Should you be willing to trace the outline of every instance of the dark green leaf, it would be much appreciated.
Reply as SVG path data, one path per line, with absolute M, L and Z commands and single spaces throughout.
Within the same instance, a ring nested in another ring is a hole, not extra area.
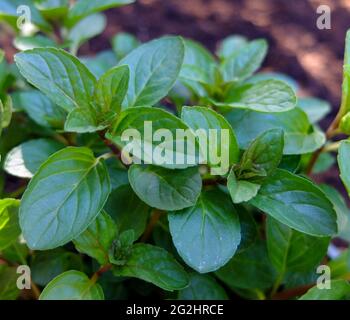
M 123 185 L 112 191 L 110 195 L 106 204 L 105 209 L 112 217 L 116 223 L 116 224 L 120 233 L 124 231 L 132 229 L 134 232 L 135 240 L 139 238 L 145 229 L 149 213 L 149 207 L 136 196 L 129 184 Z
M 104 300 L 104 295 L 102 289 L 99 284 L 93 283 L 84 273 L 77 271 L 67 271 L 56 277 L 45 287 L 40 296 L 39 300 Z
M 283 170 L 277 169 L 274 175 L 265 180 L 257 195 L 249 203 L 253 205 L 282 223 L 301 232 L 316 236 L 328 236 L 336 234 L 337 230 L 337 218 L 332 204 L 321 190 L 309 180 Z
M 109 261 L 108 252 L 117 233 L 117 227 L 114 222 L 112 218 L 105 212 L 101 212 L 97 217 L 82 234 L 81 234 L 76 238 L 72 240 L 77 250 L 90 256 L 97 260 L 101 265 L 106 265 Z
M 132 247 L 131 253 L 125 265 L 120 267 L 116 267 L 115 273 L 121 276 L 135 277 L 151 283 L 167 291 L 180 290 L 186 287 L 189 281 L 188 276 L 181 265 L 165 250 L 148 244 L 137 244 Z
M 82 260 L 80 256 L 71 252 L 66 251 L 60 248 L 56 249 L 42 252 L 36 252 L 31 263 L 31 276 L 33 281 L 37 284 L 43 286 L 47 285 L 51 280 L 60 274 L 71 269 L 78 270 L 82 269 L 83 265 Z
M 101 112 L 107 112 L 112 111 L 116 113 L 120 113 L 122 102 L 124 99 L 128 89 L 129 75 L 129 70 L 128 66 L 124 65 L 125 66 L 118 66 L 111 69 L 101 76 L 97 83 L 94 94 L 95 99 L 101 108 Z
M 144 44 L 134 50 L 121 61 L 118 65 L 128 65 L 130 69 L 130 77 L 127 95 L 124 101 L 124 107 L 127 108 L 138 106 L 153 105 L 166 95 L 174 85 L 180 71 L 184 55 L 184 46 L 181 38 L 177 37 L 164 37 Z
M 228 166 L 237 162 L 239 154 L 239 150 L 236 138 L 232 128 L 225 118 L 213 110 L 205 107 L 199 107 L 195 106 L 189 107 L 184 106 L 182 109 L 181 118 L 190 128 L 196 132 L 198 130 L 205 130 L 207 136 L 210 140 L 207 139 L 206 144 L 200 143 L 202 154 L 205 160 L 214 158 L 215 161 L 209 161 L 210 164 L 216 167 L 219 155 L 221 158 L 220 169 L 216 168 L 216 169 L 224 174 L 228 172 Z M 215 129 L 217 134 L 214 140 L 217 143 L 213 143 L 211 139 L 211 134 Z M 220 150 L 220 154 L 217 156 L 217 150 Z M 221 163 L 227 160 L 229 160 L 229 163 Z M 226 134 L 224 136 L 224 129 Z
M 40 125 L 46 127 L 62 128 L 65 120 L 65 113 L 63 109 L 55 104 L 43 94 L 37 90 L 31 90 L 27 91 L 16 91 L 13 95 L 12 93 L 13 104 L 16 109 L 22 109 L 28 114 L 31 119 Z
M 179 290 L 178 300 L 224 300 L 228 299 L 227 295 L 224 289 L 216 282 L 214 278 L 208 275 L 203 275 L 192 273 L 190 276 L 190 282 L 188 287 L 180 291 Z
M 278 166 L 282 158 L 284 143 L 284 132 L 280 129 L 273 129 L 265 132 L 256 138 L 248 147 L 244 153 L 237 170 L 238 179 L 247 179 L 257 177 L 265 177 L 271 175 Z
M 189 266 L 201 273 L 211 272 L 216 270 L 222 266 L 234 255 L 241 240 L 241 231 L 238 215 L 229 198 L 222 192 L 217 190 L 202 193 L 195 206 L 183 210 L 178 212 L 169 213 L 169 225 L 174 244 L 180 255 Z
M 260 39 L 252 41 L 243 46 L 241 41 L 239 49 L 234 50 L 233 55 L 227 56 L 221 66 L 224 82 L 233 82 L 242 81 L 249 77 L 258 69 L 259 69 L 266 55 L 267 51 L 267 41 Z
M 22 231 L 29 247 L 33 249 L 39 249 L 44 250 L 54 248 L 70 241 L 82 233 L 97 216 L 103 207 L 110 192 L 110 184 L 106 166 L 100 158 L 96 159 L 88 148 L 67 147 L 55 153 L 43 164 L 30 182 L 22 198 L 20 210 L 20 222 Z
M 237 251 L 238 253 L 245 250 L 251 246 L 255 243 L 258 237 L 258 228 L 253 216 L 251 212 L 250 212 L 242 205 L 237 205 L 236 208 L 238 213 L 241 229 L 241 241 L 238 247 Z
M 294 230 L 272 218 L 268 216 L 267 223 L 267 244 L 269 256 L 271 261 L 280 273 L 284 274 L 289 271 L 300 272 L 311 270 L 318 265 L 325 256 L 326 256 L 330 238 L 324 237 L 314 237 Z
M 88 70 L 78 59 L 63 50 L 54 48 L 38 48 L 16 54 L 15 59 L 17 66 L 24 77 L 32 84 L 44 93 L 57 104 L 68 111 L 78 108 L 88 107 L 91 101 L 96 81 L 95 77 Z
M 295 108 L 289 111 L 277 113 L 269 114 L 247 110 L 235 110 L 227 114 L 226 117 L 234 130 L 241 148 L 246 149 L 251 142 L 254 139 L 267 130 L 279 128 L 284 131 L 284 149 L 283 154 L 288 155 L 293 155 L 310 153 L 322 147 L 325 142 L 325 135 L 320 131 L 312 126 L 309 122 L 306 114 L 300 108 Z
M 316 286 L 312 288 L 305 294 L 299 299 L 302 300 L 346 300 L 350 299 L 350 284 L 345 280 L 334 280 L 330 282 L 331 288 L 329 289 L 320 289 L 316 287 Z
M 195 205 L 201 191 L 202 184 L 200 175 L 197 167 L 180 170 L 174 170 L 153 166 L 132 165 L 129 170 L 129 180 L 133 189 L 140 199 L 149 205 L 149 206 L 163 210 L 179 210 Z
M 234 108 L 254 110 L 254 111 L 271 113 L 278 112 L 284 112 L 293 109 L 296 104 L 296 98 L 295 94 L 290 86 L 283 82 L 278 80 L 264 80 L 253 84 L 245 84 L 239 87 L 234 87 L 227 95 L 224 102 L 214 102 L 218 107 L 224 110 L 229 110 Z
M 275 272 L 269 260 L 265 244 L 261 242 L 258 242 L 242 252 L 237 254 L 222 268 L 215 273 L 220 279 L 234 290 L 235 288 L 252 289 L 266 289 L 272 286 L 275 279 Z
M 183 121 L 172 114 L 162 109 L 147 107 L 139 107 L 137 108 L 131 108 L 123 111 L 114 126 L 106 136 L 123 149 L 122 158 L 126 161 L 130 161 L 130 157 L 129 153 L 133 154 L 132 162 L 139 163 L 144 162 L 168 168 L 184 168 L 198 164 L 198 151 L 196 137 L 192 131 Z M 183 132 L 183 134 L 179 134 L 179 130 Z
M 332 203 L 337 214 L 338 233 L 337 236 L 342 238 L 350 242 L 350 211 L 342 195 L 334 188 L 328 185 L 322 184 L 324 185 L 320 185 L 321 190 L 325 193 L 328 198 Z

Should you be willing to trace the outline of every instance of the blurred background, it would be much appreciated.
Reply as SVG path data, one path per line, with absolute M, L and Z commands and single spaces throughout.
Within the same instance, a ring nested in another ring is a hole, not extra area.
M 261 37 L 267 39 L 270 47 L 267 58 L 262 66 L 264 71 L 278 71 L 289 75 L 299 83 L 302 89 L 302 94 L 315 96 L 327 100 L 332 104 L 333 112 L 321 124 L 325 129 L 334 116 L 340 103 L 344 42 L 346 30 L 350 27 L 350 0 L 299 0 L 295 1 L 287 0 L 139 0 L 135 3 L 124 7 L 113 9 L 107 11 L 107 27 L 102 35 L 92 39 L 79 50 L 79 54 L 90 55 L 111 47 L 110 38 L 117 33 L 122 31 L 129 32 L 135 35 L 143 42 L 167 34 L 175 34 L 194 39 L 200 42 L 213 52 L 220 41 L 231 34 L 240 34 L 252 39 Z M 331 29 L 318 30 L 316 22 L 320 15 L 316 9 L 321 5 L 328 5 L 331 10 Z M 16 51 L 12 45 L 13 37 L 0 26 L 0 47 L 6 50 L 7 59 L 11 61 L 13 55 Z M 335 173 L 330 172 L 321 180 L 333 180 Z
M 89 55 L 110 47 L 109 38 L 122 30 L 136 35 L 141 41 L 147 41 L 165 34 L 177 34 L 197 40 L 213 51 L 221 40 L 231 34 L 241 34 L 251 39 L 262 37 L 268 40 L 270 47 L 268 55 L 263 66 L 265 70 L 272 70 L 285 73 L 297 80 L 306 94 L 315 96 L 328 100 L 335 108 L 339 105 L 345 32 L 350 26 L 350 0 L 299 0 L 295 1 L 285 0 L 139 0 L 135 3 L 124 7 L 113 9 L 107 11 L 107 27 L 102 36 L 98 36 L 82 47 L 79 53 Z M 331 30 L 318 30 L 316 23 L 319 16 L 316 10 L 319 5 L 328 5 L 331 9 Z M 15 51 L 12 45 L 12 38 L 0 25 L 0 47 L 6 49 L 7 58 L 11 59 Z

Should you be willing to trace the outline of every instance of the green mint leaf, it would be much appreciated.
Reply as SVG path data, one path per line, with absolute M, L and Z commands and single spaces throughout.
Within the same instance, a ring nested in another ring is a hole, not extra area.
M 64 147 L 64 145 L 56 141 L 49 139 L 38 139 L 25 142 L 10 150 L 5 159 L 4 166 L 4 170 L 8 173 L 15 176 L 23 178 L 32 178 L 42 164 L 46 161 L 48 157 Z
M 331 110 L 331 105 L 326 101 L 319 99 L 311 97 L 304 97 L 302 98 L 298 98 L 298 101 L 297 106 L 304 111 L 307 115 L 309 119 L 310 123 L 316 123 L 323 119 Z
M 348 112 L 350 111 L 350 30 L 348 30 L 346 34 L 345 45 L 344 61 L 343 66 L 343 79 L 342 88 L 341 107 L 341 111 L 343 115 Z
M 135 0 L 106 0 L 102 1 L 98 0 L 78 0 L 69 11 L 66 23 L 69 27 L 73 26 L 76 23 L 83 18 L 91 14 L 106 10 L 111 8 L 118 7 L 129 4 L 135 2 Z
M 243 46 L 241 41 L 240 48 L 235 50 L 232 55 L 226 57 L 221 66 L 221 71 L 225 82 L 235 82 L 242 81 L 250 77 L 253 73 L 259 69 L 267 53 L 267 41 L 260 39 L 249 42 L 249 43 Z
M 112 48 L 118 59 L 122 59 L 141 44 L 135 36 L 131 34 L 123 32 L 120 32 L 112 38 Z
M 214 278 L 208 275 L 203 275 L 194 273 L 190 273 L 190 282 L 188 287 L 180 291 L 179 290 L 178 299 L 181 300 L 227 300 L 228 297 L 225 291 L 217 282 Z
M 350 284 L 345 280 L 332 280 L 330 283 L 330 289 L 320 289 L 316 286 L 310 289 L 307 293 L 302 296 L 299 300 L 348 300 L 350 297 Z
M 325 193 L 328 198 L 332 203 L 337 214 L 338 233 L 337 236 L 346 240 L 350 242 L 350 211 L 343 197 L 338 190 L 328 185 L 322 184 L 319 188 Z
M 321 190 L 309 180 L 296 175 L 284 170 L 278 169 L 275 174 L 265 180 L 258 193 L 249 203 L 264 212 L 270 215 L 280 222 L 292 228 L 304 233 L 315 236 L 330 236 L 337 233 L 337 217 L 332 204 Z
M 198 164 L 198 149 L 196 137 L 189 127 L 183 121 L 172 114 L 162 109 L 147 107 L 139 107 L 137 108 L 131 108 L 123 111 L 111 130 L 107 133 L 106 137 L 125 150 L 133 154 L 133 159 L 135 163 L 144 162 L 168 168 L 186 168 Z M 156 139 L 154 133 L 160 129 L 163 131 Z M 184 136 L 178 133 L 178 129 L 184 130 Z M 181 148 L 177 145 L 184 146 Z M 132 129 L 130 133 L 128 129 Z M 129 146 L 131 150 L 128 150 Z
M 99 284 L 93 283 L 84 273 L 77 271 L 67 271 L 54 278 L 53 280 L 49 282 L 42 292 L 39 299 L 42 300 L 104 300 L 104 295 L 102 289 Z
M 230 200 L 224 193 L 217 190 L 202 192 L 195 206 L 176 212 L 170 213 L 168 218 L 170 230 L 174 244 L 179 254 L 188 265 L 200 273 L 205 273 L 214 271 L 222 266 L 234 255 L 241 240 L 241 230 L 238 215 Z
M 21 233 L 19 225 L 18 213 L 20 201 L 15 199 L 11 199 L 1 199 L 0 202 L 0 250 L 2 250 L 9 246 L 18 239 Z
M 48 96 L 52 101 L 69 112 L 75 108 L 87 108 L 90 104 L 96 81 L 95 77 L 89 71 L 77 58 L 61 49 L 51 48 L 37 48 L 35 49 L 22 52 L 15 55 L 15 61 L 22 75 L 33 85 Z
M 112 191 L 104 208 L 110 215 L 114 220 L 117 226 L 119 233 L 132 229 L 134 232 L 135 240 L 141 236 L 145 229 L 150 209 L 145 203 L 141 201 L 131 188 L 129 184 L 118 187 Z
M 174 170 L 153 166 L 132 165 L 129 170 L 129 181 L 134 191 L 140 199 L 152 207 L 163 210 L 180 210 L 195 205 L 201 191 L 202 183 L 200 175 L 197 167 L 184 169 L 182 170 L 178 169 Z
M 16 283 L 19 275 L 17 274 L 16 269 L 15 267 L 9 267 L 4 265 L 0 265 L 0 299 L 3 300 L 16 300 L 18 297 L 20 293 L 19 289 L 17 287 Z
M 39 10 L 46 20 L 52 20 L 56 21 L 65 18 L 68 13 L 69 9 L 69 0 L 37 0 L 35 4 L 36 6 Z
M 120 276 L 135 277 L 151 283 L 167 291 L 180 290 L 186 287 L 189 281 L 187 273 L 185 272 L 183 268 L 168 252 L 161 248 L 147 244 L 140 244 L 133 245 L 129 258 L 124 266 L 115 267 L 114 273 Z
M 154 105 L 168 93 L 175 83 L 181 68 L 183 62 L 184 52 L 183 40 L 179 37 L 164 37 L 144 44 L 134 50 L 120 61 L 119 65 L 128 65 L 130 69 L 130 77 L 127 95 L 124 101 L 124 108 L 128 108 L 138 106 Z
M 347 190 L 348 194 L 350 194 L 350 167 L 349 163 L 350 151 L 350 141 L 348 140 L 343 140 L 340 145 L 338 152 L 338 164 L 340 172 L 340 177 Z
M 41 166 L 30 182 L 22 198 L 20 210 L 20 223 L 23 234 L 30 248 L 44 250 L 54 248 L 69 242 L 83 232 L 97 216 L 103 207 L 110 192 L 110 184 L 107 169 L 103 161 L 94 157 L 92 151 L 83 147 L 68 147 L 57 152 L 50 157 Z
M 73 28 L 68 31 L 67 39 L 70 43 L 70 52 L 76 53 L 81 45 L 86 41 L 102 33 L 107 25 L 106 18 L 103 14 L 97 13 L 88 16 L 81 20 L 76 24 L 75 24 Z
M 267 244 L 269 256 L 271 261 L 278 271 L 283 275 L 288 271 L 301 272 L 311 270 L 318 265 L 325 256 L 326 256 L 330 238 L 326 237 L 314 237 L 294 230 L 272 218 L 268 216 L 267 223 Z
M 247 249 L 255 243 L 258 237 L 258 228 L 254 218 L 251 212 L 250 212 L 242 205 L 239 205 L 235 206 L 238 213 L 241 229 L 241 240 L 237 250 L 237 254 Z
M 235 288 L 248 289 L 266 289 L 271 287 L 276 277 L 275 271 L 269 260 L 265 243 L 259 241 L 242 252 L 237 254 L 223 267 L 217 271 L 215 273 L 217 277 L 235 291 Z
M 101 212 L 97 217 L 82 234 L 81 234 L 76 238 L 72 240 L 76 248 L 79 252 L 84 253 L 92 257 L 98 261 L 101 265 L 105 265 L 109 262 L 109 258 L 108 253 L 114 239 L 115 239 L 117 232 L 117 228 L 112 218 L 105 212 Z
M 273 129 L 265 132 L 252 141 L 244 153 L 236 171 L 239 179 L 245 179 L 255 177 L 265 177 L 270 175 L 278 166 L 282 158 L 284 145 L 284 132 L 280 129 Z
M 184 39 L 185 48 L 185 52 L 183 64 L 180 72 L 179 79 L 183 85 L 184 85 L 195 94 L 198 96 L 207 96 L 206 85 L 214 84 L 215 80 L 215 70 L 217 66 L 215 59 L 208 50 L 198 43 L 188 39 Z
M 219 47 L 216 53 L 218 57 L 222 60 L 229 58 L 231 56 L 235 55 L 241 49 L 248 43 L 246 38 L 239 35 L 233 35 L 226 38 L 221 42 Z
M 215 146 L 207 140 L 207 147 L 201 149 L 202 153 L 208 155 L 210 159 L 213 155 L 218 157 L 217 150 L 220 150 L 220 155 L 222 160 L 225 159 L 229 160 L 229 163 L 221 164 L 223 171 L 227 172 L 229 165 L 237 163 L 239 155 L 239 147 L 235 135 L 231 126 L 223 116 L 213 110 L 203 107 L 196 106 L 188 107 L 186 106 L 182 108 L 181 118 L 193 131 L 200 130 L 205 130 L 207 137 L 210 137 L 210 131 L 216 130 L 217 134 Z M 225 130 L 227 134 L 223 135 L 223 130 Z M 199 144 L 201 148 L 203 144 Z
M 17 36 L 14 40 L 14 45 L 17 49 L 22 51 L 25 50 L 30 50 L 35 48 L 46 47 L 55 47 L 56 43 L 51 39 L 45 36 L 41 35 L 35 35 L 33 36 Z
M 24 110 L 33 121 L 42 126 L 49 128 L 51 127 L 56 128 L 62 128 L 65 120 L 66 114 L 64 110 L 60 107 L 54 104 L 54 103 L 38 90 L 30 90 L 28 91 L 17 91 L 12 94 L 13 105 L 18 109 Z
M 255 197 L 258 192 L 260 188 L 260 185 L 256 183 L 251 182 L 244 180 L 238 180 L 235 173 L 233 169 L 232 168 L 227 179 L 227 187 L 229 191 L 233 203 L 239 203 L 248 201 L 254 197 Z
M 103 123 L 100 124 L 98 120 L 98 115 L 95 109 L 89 108 L 75 108 L 69 113 L 64 126 L 65 131 L 71 132 L 84 133 L 94 132 L 99 131 L 105 129 L 108 125 L 107 123 L 103 124 Z
M 311 125 L 306 114 L 300 108 L 295 108 L 289 111 L 269 114 L 247 110 L 235 110 L 227 114 L 226 118 L 234 129 L 241 149 L 247 149 L 251 142 L 265 131 L 278 128 L 284 130 L 284 146 L 283 155 L 294 155 L 310 153 L 318 149 L 323 146 L 326 140 L 324 134 L 316 128 Z
M 101 112 L 105 113 L 111 111 L 119 113 L 121 109 L 122 102 L 124 99 L 128 89 L 129 75 L 129 68 L 125 65 L 121 65 L 113 68 L 109 70 L 101 76 L 96 85 L 94 93 L 95 100 L 99 104 Z
M 36 252 L 31 263 L 31 276 L 33 281 L 37 284 L 43 286 L 47 285 L 51 280 L 62 273 L 72 269 L 77 270 L 83 270 L 83 261 L 81 256 L 77 254 L 67 251 L 61 248 L 56 249 L 47 251 L 40 251 Z
M 219 108 L 225 111 L 234 108 L 254 110 L 254 111 L 271 113 L 278 112 L 284 112 L 293 109 L 296 104 L 296 97 L 292 88 L 285 83 L 279 80 L 264 80 L 253 84 L 244 84 L 238 87 L 235 87 L 228 92 L 224 102 L 212 102 Z
M 90 56 L 80 57 L 81 63 L 82 61 L 84 65 L 88 67 L 88 69 L 92 72 L 94 76 L 98 79 L 106 72 L 117 64 L 117 60 L 115 55 L 113 51 L 111 50 L 105 50 L 103 51 L 98 53 L 94 56 L 92 57 Z

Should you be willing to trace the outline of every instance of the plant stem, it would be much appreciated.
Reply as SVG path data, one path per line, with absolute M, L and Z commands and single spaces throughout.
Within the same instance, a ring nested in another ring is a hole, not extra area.
M 280 286 L 284 276 L 284 272 L 281 272 L 277 278 L 274 284 L 270 295 L 271 297 L 275 296 L 278 290 L 278 289 Z
M 93 274 L 90 280 L 92 283 L 96 283 L 100 276 L 104 273 L 108 271 L 112 268 L 112 264 L 107 264 L 103 266 Z
M 311 288 L 315 285 L 313 284 L 309 284 L 311 285 L 306 285 L 283 291 L 275 294 L 276 295 L 273 295 L 271 299 L 274 300 L 287 300 L 294 297 L 301 295 L 305 293 Z
M 337 151 L 340 145 L 341 141 L 338 141 L 331 143 L 325 146 L 324 145 L 323 152 L 332 152 Z
M 339 133 L 339 125 L 342 118 L 346 112 L 346 99 L 343 98 L 337 114 L 336 116 L 326 131 L 326 140 L 330 140 L 335 134 Z M 306 172 L 309 176 L 312 172 L 313 168 L 319 157 L 322 152 L 324 152 L 325 147 L 322 147 L 314 153 L 313 154 L 307 167 Z
M 98 134 L 104 143 L 112 152 L 115 155 L 120 159 L 121 159 L 121 151 L 109 140 L 105 137 L 105 132 L 103 131 L 99 131 Z
M 156 224 L 158 223 L 158 221 L 163 213 L 163 211 L 155 209 L 148 224 L 144 233 L 142 236 L 140 241 L 142 242 L 146 242 L 150 237 Z
M 54 139 L 59 142 L 63 143 L 63 144 L 68 146 L 69 145 L 69 141 L 63 136 L 59 134 L 55 134 L 51 137 Z

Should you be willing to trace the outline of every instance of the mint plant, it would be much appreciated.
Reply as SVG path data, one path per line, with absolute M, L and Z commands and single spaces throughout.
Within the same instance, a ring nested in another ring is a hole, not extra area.
M 349 135 L 350 31 L 346 39 L 342 102 L 336 117 L 325 134 L 317 123 L 331 111 L 328 103 L 313 97 L 297 97 L 298 86 L 290 77 L 276 73 L 257 73 L 267 53 L 267 42 L 261 39 L 250 41 L 240 36 L 230 36 L 221 43 L 215 56 L 198 43 L 176 36 L 165 36 L 143 44 L 130 34 L 120 33 L 111 39 L 112 49 L 87 57 L 78 55 L 80 46 L 103 31 L 106 23 L 102 10 L 132 3 L 134 1 L 77 1 L 70 7 L 67 1 L 4 1 L 0 5 L 0 19 L 13 28 L 15 46 L 19 51 L 11 64 L 4 59 L 4 51 L 0 51 L 0 115 L 1 131 L 0 146 L 2 166 L 0 181 L 0 299 L 123 299 L 144 296 L 167 299 L 227 299 L 239 296 L 246 299 L 346 299 L 350 297 L 349 274 L 349 249 L 343 250 L 337 258 L 327 253 L 335 238 L 348 244 L 350 237 L 349 210 L 340 192 L 330 185 L 315 183 L 315 176 L 333 166 L 337 152 L 341 181 L 350 193 L 350 141 L 343 136 Z M 26 5 L 31 11 L 31 32 L 18 23 L 18 5 Z M 23 283 L 29 282 L 29 289 L 18 288 L 17 266 L 29 266 L 29 274 L 23 273 Z

